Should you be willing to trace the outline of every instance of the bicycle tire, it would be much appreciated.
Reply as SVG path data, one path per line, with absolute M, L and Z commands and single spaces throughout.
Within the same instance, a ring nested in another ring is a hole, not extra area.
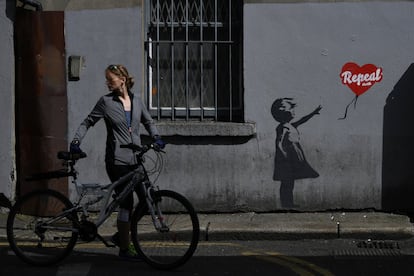
M 148 211 L 148 207 L 144 204 L 134 212 L 131 222 L 131 237 L 136 250 L 148 264 L 155 268 L 165 270 L 175 268 L 184 264 L 192 257 L 197 247 L 200 233 L 198 216 L 190 202 L 183 196 L 175 192 L 167 190 L 162 190 L 154 193 L 153 197 L 154 201 L 162 211 L 163 215 L 163 220 L 168 227 L 168 231 L 164 232 L 157 231 L 154 226 Z
M 33 191 L 20 198 L 11 209 L 7 221 L 7 238 L 11 248 L 17 256 L 27 263 L 37 266 L 43 266 L 55 264 L 67 257 L 73 249 L 76 243 L 78 236 L 78 231 L 70 231 L 76 228 L 77 222 L 76 215 L 60 218 L 47 226 L 54 227 L 67 228 L 66 230 L 58 229 L 47 229 L 40 226 L 42 222 L 54 217 L 63 210 L 72 208 L 73 204 L 63 195 L 56 191 L 47 189 Z

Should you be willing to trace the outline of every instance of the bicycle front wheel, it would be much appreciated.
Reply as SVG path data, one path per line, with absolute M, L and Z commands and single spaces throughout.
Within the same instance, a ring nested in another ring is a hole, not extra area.
M 134 214 L 131 225 L 132 240 L 136 249 L 148 264 L 158 269 L 171 269 L 180 266 L 189 260 L 195 252 L 199 238 L 199 221 L 196 213 L 190 202 L 184 196 L 172 191 L 162 190 L 155 192 L 153 197 L 154 201 L 153 207 L 156 217 L 156 224 L 159 223 L 161 227 L 155 227 L 147 206 L 138 209 Z
M 72 203 L 61 193 L 51 190 L 40 190 L 29 193 L 18 200 L 15 205 L 11 208 L 7 222 L 7 236 L 10 246 L 17 256 L 27 263 L 38 266 L 55 264 L 60 261 L 68 255 L 76 244 L 78 233 L 75 226 L 77 221 L 76 215 L 61 213 L 73 207 Z

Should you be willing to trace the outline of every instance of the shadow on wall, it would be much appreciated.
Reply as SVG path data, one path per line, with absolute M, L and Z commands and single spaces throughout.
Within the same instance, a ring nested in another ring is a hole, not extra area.
M 387 99 L 384 109 L 383 143 L 382 189 L 382 209 L 386 211 L 391 211 L 414 212 L 414 146 L 414 131 L 412 119 L 414 118 L 414 62 L 409 67 L 394 87 Z

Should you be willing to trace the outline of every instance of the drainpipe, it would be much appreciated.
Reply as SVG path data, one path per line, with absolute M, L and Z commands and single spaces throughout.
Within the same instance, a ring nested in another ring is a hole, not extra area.
M 27 5 L 32 7 L 35 8 L 36 11 L 42 11 L 43 9 L 42 4 L 39 2 L 35 0 L 20 0 L 22 3 L 24 8 Z

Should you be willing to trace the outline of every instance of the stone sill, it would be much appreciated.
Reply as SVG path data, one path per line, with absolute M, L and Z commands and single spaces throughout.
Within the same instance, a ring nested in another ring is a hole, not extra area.
M 217 122 L 181 121 L 159 121 L 155 123 L 159 131 L 161 136 L 165 137 L 166 136 L 214 136 L 237 137 L 245 137 L 252 136 L 256 134 L 256 125 L 254 122 L 242 123 Z

